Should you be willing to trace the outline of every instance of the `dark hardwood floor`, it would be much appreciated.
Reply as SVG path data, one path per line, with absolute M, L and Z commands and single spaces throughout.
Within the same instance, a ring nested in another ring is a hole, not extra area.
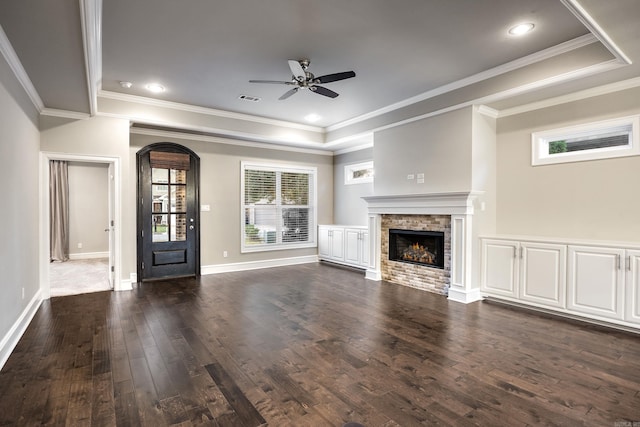
M 448 301 L 445 297 L 396 285 L 364 280 L 362 273 L 320 264 L 297 266 L 143 284 L 133 292 L 109 292 L 54 298 L 44 303 L 0 374 L 0 425 L 194 426 L 339 426 L 352 421 L 368 426 L 467 425 L 496 426 L 546 425 L 625 426 L 622 421 L 640 421 L 640 336 L 540 315 L 485 302 L 465 305 Z

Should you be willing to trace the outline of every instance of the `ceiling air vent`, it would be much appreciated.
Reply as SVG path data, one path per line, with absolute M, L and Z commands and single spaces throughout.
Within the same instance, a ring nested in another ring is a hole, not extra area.
M 262 99 L 257 97 L 246 95 L 240 95 L 238 98 L 241 100 L 253 102 L 258 102 Z

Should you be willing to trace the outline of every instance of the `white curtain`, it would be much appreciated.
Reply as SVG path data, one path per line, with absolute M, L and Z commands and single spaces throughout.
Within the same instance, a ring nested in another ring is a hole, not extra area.
M 50 256 L 52 261 L 59 261 L 63 262 L 69 260 L 69 199 L 68 176 L 68 166 L 66 161 L 51 160 L 50 165 Z

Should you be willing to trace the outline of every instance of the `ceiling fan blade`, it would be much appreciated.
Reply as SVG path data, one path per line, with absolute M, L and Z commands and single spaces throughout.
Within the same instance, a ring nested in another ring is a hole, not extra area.
M 284 93 L 279 99 L 279 100 L 283 100 L 288 98 L 294 94 L 299 90 L 299 87 L 296 87 Z
M 314 81 L 316 83 L 327 83 L 346 79 L 351 78 L 356 76 L 355 71 L 346 71 L 348 72 L 343 72 L 331 74 L 326 75 L 315 78 Z
M 332 98 L 336 98 L 339 94 L 329 89 L 319 86 L 310 86 L 310 90 L 316 93 Z
M 250 83 L 258 83 L 277 84 L 285 84 L 287 85 L 296 84 L 290 81 L 283 81 L 263 80 L 249 80 Z
M 306 75 L 305 71 L 299 61 L 295 60 L 288 60 L 288 63 L 291 70 L 292 74 L 298 81 L 302 81 L 306 80 Z

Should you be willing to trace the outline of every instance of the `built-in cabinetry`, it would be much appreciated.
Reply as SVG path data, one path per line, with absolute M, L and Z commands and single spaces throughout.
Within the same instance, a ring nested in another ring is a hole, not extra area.
M 369 235 L 368 228 L 363 226 L 320 225 L 318 231 L 318 251 L 320 259 L 352 266 L 363 268 L 368 267 L 369 261 Z
M 605 321 L 640 328 L 640 248 L 627 245 L 604 245 L 596 243 L 514 238 L 482 238 L 481 290 L 484 295 L 597 320 Z

